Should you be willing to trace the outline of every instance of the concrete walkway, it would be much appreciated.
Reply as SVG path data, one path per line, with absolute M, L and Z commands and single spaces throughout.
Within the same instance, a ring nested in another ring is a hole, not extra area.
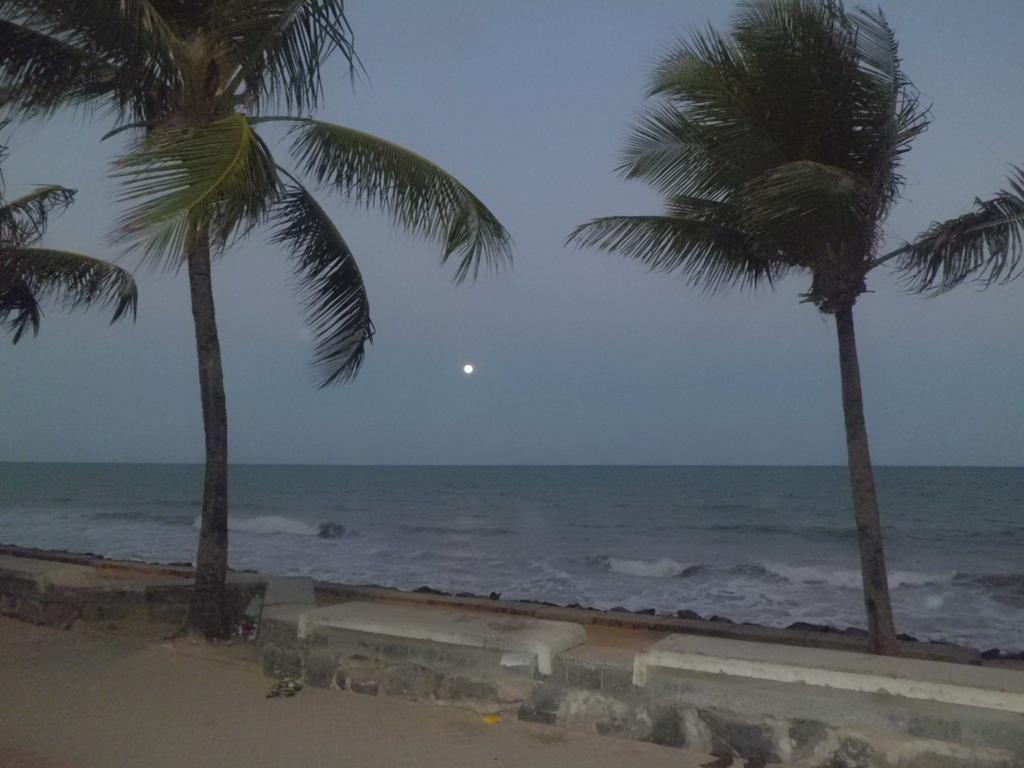
M 173 646 L 157 637 L 110 636 L 89 628 L 62 632 L 0 618 L 0 768 L 92 768 L 210 766 L 225 768 L 325 768 L 329 766 L 397 768 L 517 768 L 624 768 L 695 768 L 711 758 L 679 750 L 518 722 L 487 725 L 477 714 L 449 708 L 307 688 L 291 699 L 265 699 L 271 681 L 261 675 L 249 647 L 214 649 L 179 641 Z

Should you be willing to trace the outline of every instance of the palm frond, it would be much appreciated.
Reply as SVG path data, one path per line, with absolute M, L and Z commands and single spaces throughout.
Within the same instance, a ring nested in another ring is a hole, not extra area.
M 710 292 L 737 285 L 752 288 L 764 281 L 771 282 L 784 271 L 784 267 L 767 259 L 745 233 L 714 221 L 706 206 L 704 215 L 691 217 L 680 215 L 685 209 L 681 206 L 667 216 L 617 216 L 598 218 L 576 228 L 566 241 L 581 247 L 594 247 L 638 261 L 654 272 L 680 272 L 691 285 L 699 285 Z M 686 210 L 694 211 L 694 204 L 690 202 L 685 205 Z
M 454 259 L 456 263 L 455 281 L 477 276 L 481 266 L 498 267 L 510 260 L 510 236 L 491 211 L 461 183 L 438 166 L 419 155 L 395 144 L 354 129 L 312 120 L 293 120 L 293 152 L 303 171 L 356 204 L 381 209 L 389 213 L 396 224 L 408 231 L 443 242 L 443 262 Z M 256 118 L 255 122 L 288 118 Z
M 39 305 L 47 299 L 52 299 L 68 309 L 96 306 L 112 309 L 112 323 L 127 316 L 135 317 L 138 297 L 136 285 L 131 275 L 123 269 L 111 263 L 72 252 L 35 248 L 2 248 L 0 252 L 0 322 L 6 323 L 13 332 L 15 344 L 27 328 L 38 329 L 40 312 Z
M 0 0 L 0 17 L 48 39 L 59 41 L 71 49 L 84 53 L 98 64 L 86 82 L 69 81 L 66 89 L 60 92 L 58 82 L 50 93 L 52 104 L 42 100 L 38 109 L 51 109 L 70 102 L 79 104 L 105 100 L 126 118 L 153 118 L 161 105 L 163 95 L 181 90 L 188 77 L 189 53 L 185 43 L 161 12 L 171 10 L 155 0 Z M 175 1 L 167 4 L 176 10 L 197 5 Z M 203 27 L 198 25 L 189 30 L 195 32 Z
M 271 214 L 274 225 L 273 242 L 281 246 L 293 262 L 307 317 L 307 322 L 316 339 L 315 369 L 322 375 L 322 386 L 354 378 L 362 365 L 366 344 L 372 341 L 374 330 L 369 311 L 369 302 L 363 279 L 353 254 L 341 234 L 314 198 L 295 181 L 285 187 Z
M 353 45 L 353 33 L 346 16 L 343 0 L 234 0 L 220 4 L 218 11 L 218 35 L 231 50 L 238 67 L 225 89 L 228 94 L 233 94 L 244 85 L 246 96 L 257 110 L 268 103 L 283 101 L 288 108 L 303 112 L 315 109 L 321 102 L 323 94 L 321 74 L 321 66 L 335 52 L 340 52 L 351 68 L 357 61 Z
M 49 112 L 68 104 L 74 104 L 88 94 L 98 97 L 111 83 L 116 70 L 104 59 L 74 46 L 63 40 L 0 17 L 0 108 L 10 109 L 27 116 Z
M 749 170 L 743 163 L 741 157 L 730 152 L 713 133 L 704 131 L 679 109 L 670 104 L 659 103 L 652 106 L 642 114 L 630 135 L 618 171 L 627 178 L 645 181 L 666 195 L 688 195 L 711 196 L 720 195 L 745 177 Z
M 6 278 L 0 277 L 0 325 L 6 325 L 8 330 L 12 333 L 12 343 L 17 344 L 23 336 L 26 331 L 31 330 L 34 334 L 38 334 L 41 318 L 41 310 L 30 287 L 21 278 L 11 277 Z
M 49 214 L 55 209 L 65 209 L 73 202 L 75 191 L 56 185 L 47 185 L 19 198 L 0 204 L 0 244 L 4 247 L 19 247 L 28 245 L 38 240 L 42 235 L 47 225 Z
M 122 185 L 120 201 L 134 204 L 121 220 L 116 238 L 134 248 L 141 247 L 146 259 L 172 267 L 179 265 L 189 238 L 201 228 L 209 229 L 212 246 L 223 249 L 231 238 L 262 220 L 278 192 L 279 183 L 272 155 L 244 116 L 234 114 L 210 124 L 189 128 L 155 130 L 132 152 L 120 160 L 115 175 Z
M 817 248 L 822 240 L 838 237 L 847 241 L 870 237 L 873 233 L 875 196 L 869 184 L 854 173 L 836 167 L 810 161 L 799 161 L 780 165 L 746 182 L 730 200 L 739 209 L 744 230 L 761 241 L 790 246 Z M 864 247 L 860 254 L 863 259 L 870 255 Z M 860 245 L 865 246 L 871 241 L 865 239 Z
M 913 242 L 890 254 L 887 258 L 893 258 L 908 287 L 917 292 L 943 293 L 969 280 L 974 280 L 985 286 L 1006 283 L 1022 275 L 1024 262 L 1024 168 L 1015 168 L 1007 188 L 986 200 L 977 199 L 970 212 L 950 220 L 934 223 Z

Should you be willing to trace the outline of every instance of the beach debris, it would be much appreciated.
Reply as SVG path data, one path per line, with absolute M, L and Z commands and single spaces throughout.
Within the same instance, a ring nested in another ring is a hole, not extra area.
M 501 723 L 502 719 L 501 715 L 497 714 L 491 714 L 483 717 L 482 719 L 485 724 L 492 725 Z
M 326 539 L 335 539 L 342 538 L 346 531 L 345 526 L 339 523 L 331 522 L 322 522 L 319 526 L 317 536 Z
M 259 592 L 252 597 L 244 610 L 244 615 L 249 618 L 254 620 L 258 620 L 262 613 L 264 598 L 264 592 Z
M 291 678 L 286 678 L 274 684 L 266 695 L 266 698 L 287 697 L 293 697 L 298 692 L 303 689 L 303 685 L 299 682 Z

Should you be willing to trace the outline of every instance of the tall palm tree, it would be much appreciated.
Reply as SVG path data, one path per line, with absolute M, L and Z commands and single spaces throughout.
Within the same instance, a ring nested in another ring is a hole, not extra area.
M 41 304 L 50 299 L 70 309 L 94 305 L 111 307 L 113 322 L 129 315 L 134 318 L 137 304 L 137 288 L 130 274 L 116 265 L 78 253 L 38 247 L 52 212 L 62 210 L 73 202 L 75 191 L 56 185 L 43 186 L 10 201 L 3 201 L 3 179 L 0 175 L 0 326 L 11 333 L 13 343 L 17 344 L 28 330 L 38 334 L 42 313 Z M 7 156 L 6 147 L 0 145 L 0 163 Z
M 772 283 L 791 274 L 808 274 L 811 284 L 802 299 L 834 318 L 837 333 L 848 460 L 871 647 L 877 653 L 897 653 L 877 497 L 864 416 L 853 309 L 876 262 L 883 223 L 902 186 L 900 158 L 928 122 L 913 87 L 903 73 L 894 35 L 881 13 L 847 13 L 838 0 L 751 0 L 740 4 L 728 37 L 712 29 L 680 43 L 658 65 L 648 95 L 654 99 L 631 135 L 620 171 L 625 177 L 648 182 L 666 198 L 662 215 L 601 217 L 575 229 L 569 241 L 619 253 L 656 271 L 680 273 L 707 290 Z
M 494 216 L 468 189 L 433 163 L 402 147 L 362 132 L 309 117 L 323 101 L 321 66 L 336 52 L 353 67 L 357 64 L 343 0 L 0 0 L 0 88 L 8 107 L 30 116 L 81 105 L 103 105 L 119 119 L 111 134 L 132 130 L 138 138 L 114 171 L 127 207 L 116 236 L 152 264 L 188 268 L 206 443 L 206 471 L 191 623 L 212 638 L 228 633 L 226 606 L 228 436 L 224 385 L 211 279 L 211 260 L 256 227 L 265 226 L 290 259 L 302 289 L 302 299 L 316 342 L 315 363 L 325 385 L 355 377 L 373 333 L 366 288 L 355 258 L 341 234 L 300 179 L 300 175 L 356 204 L 385 210 L 403 229 L 442 242 L 444 261 L 454 261 L 456 281 L 475 275 L 482 265 L 494 265 L 509 258 L 509 236 Z M 280 166 L 259 131 L 278 124 L 289 128 L 292 171 Z

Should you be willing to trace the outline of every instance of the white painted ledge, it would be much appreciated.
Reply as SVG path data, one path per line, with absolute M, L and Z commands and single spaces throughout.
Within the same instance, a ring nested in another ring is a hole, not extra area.
M 425 640 L 448 644 L 501 650 L 507 653 L 527 653 L 536 657 L 538 670 L 543 675 L 551 675 L 554 656 L 586 641 L 586 632 L 583 626 L 572 623 L 440 608 L 376 603 L 350 602 L 306 612 L 299 617 L 298 636 L 305 639 L 315 627 L 343 629 L 399 638 Z
M 634 660 L 634 685 L 645 687 L 651 667 L 868 693 L 876 693 L 1024 714 L 1024 673 L 1001 669 L 854 653 L 684 635 L 670 635 L 637 654 Z

